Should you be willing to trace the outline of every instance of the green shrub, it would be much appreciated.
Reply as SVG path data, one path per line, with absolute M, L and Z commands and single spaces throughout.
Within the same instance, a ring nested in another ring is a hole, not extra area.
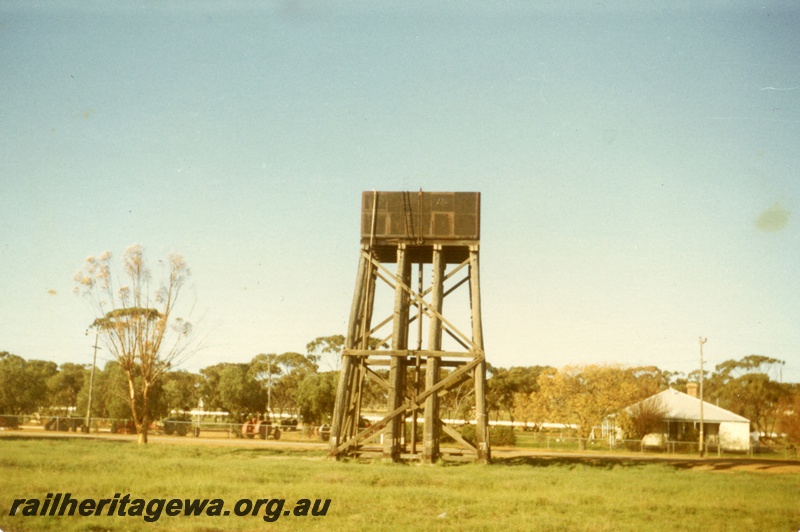
M 516 436 L 513 427 L 507 426 L 492 426 L 489 431 L 490 437 L 490 442 L 492 445 L 503 446 L 512 446 L 516 445 Z
M 516 443 L 516 436 L 512 426 L 489 426 L 489 434 L 490 444 L 500 446 L 514 446 Z M 477 443 L 476 430 L 475 425 L 469 424 L 461 427 L 460 432 L 462 436 L 466 440 L 474 445 Z

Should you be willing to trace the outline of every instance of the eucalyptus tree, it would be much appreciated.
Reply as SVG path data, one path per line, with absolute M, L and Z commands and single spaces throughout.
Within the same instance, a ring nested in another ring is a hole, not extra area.
M 30 414 L 48 405 L 48 392 L 47 383 L 50 378 L 57 373 L 57 365 L 51 361 L 33 360 L 28 360 L 3 350 L 0 354 L 0 414 L 16 415 Z
M 515 421 L 515 411 L 514 406 L 515 398 L 519 393 L 526 397 L 538 390 L 538 378 L 541 372 L 547 368 L 543 366 L 533 366 L 525 367 L 517 366 L 509 368 L 495 367 L 488 366 L 488 370 L 492 374 L 487 383 L 488 389 L 487 400 L 490 412 L 494 412 L 498 418 L 502 410 L 506 412 L 512 422 Z
M 286 411 L 294 414 L 298 414 L 299 404 L 298 400 L 300 384 L 307 376 L 317 373 L 318 369 L 317 361 L 318 357 L 312 354 L 304 355 L 294 352 L 288 352 L 279 355 L 273 354 L 260 354 L 253 358 L 250 364 L 251 370 L 268 394 L 268 410 L 271 416 L 275 410 L 280 416 Z
M 157 386 L 164 373 L 183 359 L 187 354 L 192 331 L 191 323 L 174 316 L 181 291 L 190 273 L 183 256 L 172 254 L 160 263 L 164 271 L 160 280 L 154 283 L 151 271 L 145 261 L 143 248 L 137 244 L 125 248 L 121 261 L 122 271 L 118 278 L 112 273 L 111 252 L 105 252 L 97 257 L 90 256 L 75 276 L 76 294 L 81 294 L 89 300 L 96 315 L 93 325 L 104 342 L 111 356 L 119 365 L 126 377 L 128 402 L 141 444 L 147 444 L 150 413 L 151 391 Z
M 163 384 L 162 388 L 163 392 L 163 403 L 165 407 L 166 413 L 175 410 L 186 412 L 198 406 L 200 398 L 200 387 L 203 380 L 201 375 L 182 370 L 180 371 L 171 371 L 164 374 Z
M 782 360 L 762 355 L 752 354 L 737 360 L 727 360 L 717 365 L 708 383 L 709 394 L 707 400 L 713 400 L 723 407 L 750 419 L 758 431 L 766 435 L 774 434 L 776 426 L 781 413 L 782 405 L 789 394 L 789 388 L 780 382 L 771 378 L 770 374 L 778 370 L 786 363 Z
M 324 337 L 317 337 L 306 345 L 306 350 L 310 356 L 315 356 L 314 362 L 323 364 L 326 370 L 331 371 L 338 371 L 341 367 L 341 353 L 344 346 L 345 338 L 343 335 L 333 335 Z
M 84 365 L 73 363 L 63 363 L 59 368 L 57 373 L 48 378 L 47 383 L 47 387 L 49 391 L 51 406 L 58 407 L 73 408 L 77 406 L 79 392 L 82 388 L 86 377 L 90 371 Z

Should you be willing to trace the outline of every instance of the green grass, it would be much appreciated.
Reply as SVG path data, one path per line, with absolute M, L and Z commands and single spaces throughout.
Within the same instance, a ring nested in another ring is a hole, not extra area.
M 271 451 L 264 448 L 154 443 L 144 447 L 125 441 L 7 437 L 0 437 L 0 528 L 6 532 L 22 530 L 351 530 L 800 530 L 800 479 L 797 475 L 699 471 L 676 464 L 571 458 L 522 458 L 499 460 L 489 466 L 470 464 L 432 466 L 328 461 L 321 452 Z M 258 517 L 162 517 L 155 523 L 145 523 L 141 516 L 43 517 L 8 516 L 14 498 L 43 498 L 53 492 L 71 492 L 74 498 L 111 498 L 116 493 L 130 493 L 133 498 L 221 498 L 230 510 L 238 499 L 284 498 L 289 509 L 299 499 L 332 499 L 326 517 L 282 517 L 270 524 Z

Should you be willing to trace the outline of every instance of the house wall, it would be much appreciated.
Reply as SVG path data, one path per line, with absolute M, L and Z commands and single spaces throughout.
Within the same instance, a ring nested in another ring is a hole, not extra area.
M 664 431 L 668 436 L 670 441 L 696 441 L 699 436 L 699 422 L 683 420 L 667 420 L 664 425 L 665 429 Z M 716 436 L 719 432 L 720 423 L 703 423 L 705 437 Z
M 750 424 L 742 422 L 722 422 L 719 427 L 719 440 L 722 450 L 727 451 L 747 452 L 749 450 L 750 436 Z

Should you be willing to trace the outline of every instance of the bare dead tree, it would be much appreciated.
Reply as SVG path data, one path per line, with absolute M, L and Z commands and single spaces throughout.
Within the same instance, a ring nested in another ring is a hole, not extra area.
M 190 272 L 182 256 L 175 254 L 169 255 L 164 265 L 167 271 L 165 278 L 151 290 L 151 273 L 144 260 L 144 249 L 136 244 L 126 248 L 123 253 L 121 278 L 126 282 L 116 281 L 112 273 L 110 252 L 105 252 L 97 257 L 89 256 L 74 278 L 77 284 L 74 293 L 84 295 L 91 303 L 97 317 L 93 324 L 113 357 L 120 365 L 127 378 L 127 396 L 140 444 L 147 444 L 150 419 L 149 414 L 151 391 L 165 372 L 182 361 L 188 355 L 192 328 L 189 322 L 173 316 L 181 290 Z

